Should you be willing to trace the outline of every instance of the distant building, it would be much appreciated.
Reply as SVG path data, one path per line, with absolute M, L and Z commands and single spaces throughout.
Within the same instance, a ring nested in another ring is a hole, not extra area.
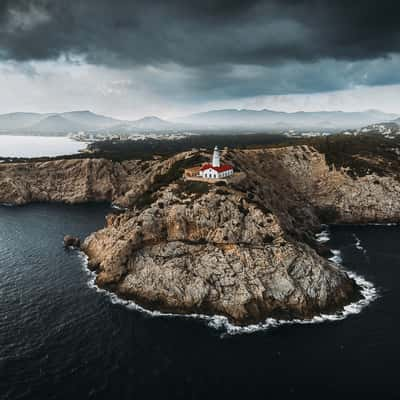
M 232 166 L 225 164 L 221 165 L 220 160 L 220 155 L 217 145 L 214 150 L 212 160 L 212 164 L 207 163 L 202 165 L 199 171 L 199 176 L 203 178 L 210 179 L 222 179 L 227 177 L 233 175 L 234 171 Z
M 220 153 L 218 147 L 216 146 L 213 153 L 212 159 L 212 163 L 205 163 L 200 166 L 196 166 L 189 168 L 185 169 L 184 174 L 185 178 L 189 180 L 202 180 L 200 179 L 214 180 L 223 179 L 233 175 L 234 172 L 233 167 L 227 164 L 221 164 L 220 159 Z
M 209 179 L 221 179 L 233 175 L 233 169 L 231 166 L 227 165 L 223 165 L 219 167 L 215 167 L 211 164 L 206 164 L 201 167 L 199 175 L 204 178 Z

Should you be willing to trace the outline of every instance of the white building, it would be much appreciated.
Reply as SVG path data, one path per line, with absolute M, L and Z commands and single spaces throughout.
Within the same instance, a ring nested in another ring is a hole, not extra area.
M 222 179 L 227 177 L 233 175 L 234 171 L 232 166 L 226 164 L 220 165 L 220 154 L 217 146 L 216 146 L 213 153 L 212 164 L 205 164 L 200 168 L 199 175 L 200 176 L 207 179 Z

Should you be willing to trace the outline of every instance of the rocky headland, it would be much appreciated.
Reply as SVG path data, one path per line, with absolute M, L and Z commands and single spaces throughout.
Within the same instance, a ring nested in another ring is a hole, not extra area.
M 101 159 L 62 160 L 42 162 L 0 164 L 0 202 L 14 204 L 48 201 L 75 203 L 93 201 L 109 201 L 124 207 L 126 211 L 108 216 L 105 228 L 89 236 L 81 246 L 89 258 L 89 267 L 97 272 L 97 284 L 149 308 L 180 313 L 189 312 L 224 315 L 237 325 L 262 321 L 267 317 L 290 318 L 309 318 L 320 313 L 333 312 L 360 297 L 358 286 L 343 270 L 325 258 L 327 251 L 313 239 L 322 223 L 400 222 L 400 183 L 396 168 L 389 168 L 383 172 L 374 168 L 357 173 L 352 166 L 329 161 L 330 155 L 314 146 L 300 145 L 247 150 L 232 150 L 223 154 L 223 158 L 235 167 L 237 174 L 225 185 L 211 185 L 201 182 L 187 182 L 182 179 L 182 169 L 197 164 L 210 156 L 198 151 L 180 153 L 172 157 L 147 161 L 136 160 L 117 162 Z

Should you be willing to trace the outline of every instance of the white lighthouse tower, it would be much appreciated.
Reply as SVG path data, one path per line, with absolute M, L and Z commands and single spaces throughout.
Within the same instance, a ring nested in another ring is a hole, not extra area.
M 224 179 L 234 174 L 233 166 L 226 164 L 221 165 L 220 158 L 220 154 L 219 150 L 217 146 L 215 146 L 212 158 L 212 163 L 204 163 L 197 172 L 198 176 L 204 178 L 208 180 L 219 179 Z M 186 169 L 185 175 L 190 177 L 191 171 Z
M 212 167 L 220 167 L 220 155 L 219 150 L 217 146 L 215 146 L 213 154 L 212 163 Z

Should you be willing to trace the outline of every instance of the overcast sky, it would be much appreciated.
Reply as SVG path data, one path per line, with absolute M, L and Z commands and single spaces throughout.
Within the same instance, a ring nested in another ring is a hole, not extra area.
M 361 110 L 373 108 L 400 113 L 400 3 L 394 0 L 369 1 L 365 0 L 318 1 L 284 0 L 261 1 L 133 0 L 0 0 L 0 113 L 19 111 L 51 112 L 84 109 L 128 119 L 149 115 L 171 118 L 193 112 L 219 108 L 267 108 L 286 111 L 307 110 Z

